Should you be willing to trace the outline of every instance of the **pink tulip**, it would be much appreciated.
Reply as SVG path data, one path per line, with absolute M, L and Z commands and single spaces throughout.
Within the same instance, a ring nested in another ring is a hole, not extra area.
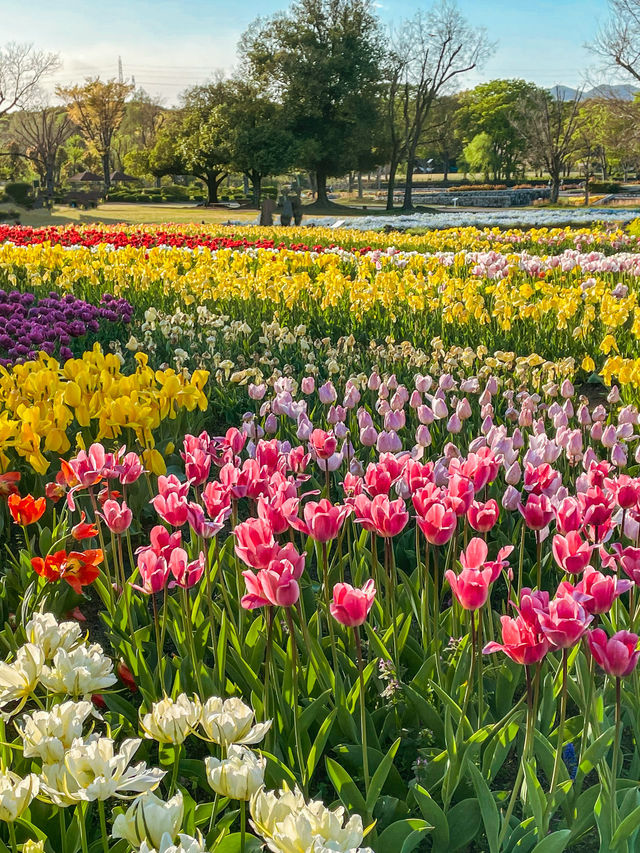
M 305 504 L 303 511 L 304 521 L 294 515 L 289 517 L 289 523 L 295 529 L 319 542 L 327 542 L 337 537 L 346 517 L 352 512 L 352 507 L 348 506 L 333 505 L 328 499 L 324 498 L 318 502 L 310 501 Z
M 627 579 L 618 579 L 614 576 L 608 576 L 601 573 L 589 565 L 585 570 L 581 580 L 575 587 L 576 592 L 585 597 L 580 600 L 587 612 L 596 615 L 608 612 L 617 598 L 632 588 L 633 582 Z
M 205 566 L 205 554 L 201 552 L 196 560 L 189 562 L 187 553 L 181 548 L 177 548 L 172 552 L 169 562 L 169 568 L 174 579 L 168 586 L 178 586 L 184 589 L 188 589 L 194 586 L 201 578 L 204 572 Z
M 467 513 L 467 518 L 471 527 L 478 532 L 485 533 L 491 530 L 499 519 L 499 507 L 495 499 L 491 499 L 484 503 L 474 501 Z
M 302 379 L 301 384 L 301 389 L 303 394 L 308 395 L 312 394 L 315 389 L 315 378 L 311 376 L 307 376 Z
M 613 544 L 612 549 L 615 555 L 615 559 L 623 570 L 631 579 L 636 585 L 640 585 L 640 548 L 629 546 L 623 548 L 622 544 L 618 542 Z
M 102 513 L 98 513 L 103 519 L 110 530 L 117 535 L 121 535 L 130 527 L 132 520 L 132 512 L 125 502 L 120 504 L 115 500 L 110 499 L 105 501 L 102 507 Z
M 540 630 L 538 622 L 526 618 L 519 614 L 515 619 L 505 615 L 501 616 L 502 632 L 502 643 L 490 642 L 483 649 L 483 654 L 490 654 L 500 650 L 515 662 L 525 666 L 536 663 L 543 659 L 550 647 L 549 641 Z
M 572 574 L 578 574 L 584 571 L 589 564 L 594 546 L 589 544 L 583 540 L 578 532 L 574 531 L 569 531 L 566 536 L 558 535 L 554 535 L 552 543 L 552 552 L 557 564 L 566 572 Z
M 609 640 L 604 630 L 598 628 L 590 632 L 587 636 L 590 651 L 597 664 L 609 675 L 617 678 L 626 677 L 631 674 L 637 665 L 640 653 L 637 648 L 639 637 L 635 634 L 624 630 L 615 633 Z
M 549 602 L 548 611 L 536 610 L 542 631 L 552 645 L 557 648 L 569 648 L 575 645 L 586 631 L 593 618 L 579 602 L 572 598 L 562 596 Z
M 271 526 L 261 518 L 251 518 L 235 526 L 234 532 L 235 542 L 235 551 L 239 558 L 248 566 L 255 569 L 262 569 L 267 568 L 270 562 L 276 557 L 279 547 L 275 541 Z
M 473 570 L 477 571 L 481 570 L 486 560 L 488 553 L 488 547 L 486 542 L 482 539 L 478 537 L 474 537 L 469 542 L 465 551 L 461 552 L 460 557 L 460 563 L 463 569 Z
M 146 548 L 139 548 L 136 553 L 141 554 L 149 548 L 159 557 L 163 557 L 168 560 L 173 549 L 181 546 L 181 533 L 178 531 L 171 533 L 162 525 L 155 525 L 150 532 L 150 545 Z
M 191 453 L 181 454 L 185 464 L 185 474 L 189 482 L 196 486 L 203 485 L 208 479 L 212 460 L 211 456 L 200 449 L 196 449 Z
M 175 527 L 181 527 L 187 522 L 188 508 L 188 504 L 187 499 L 176 492 L 171 491 L 165 495 L 161 494 L 155 496 L 151 502 L 159 516 L 166 522 Z
M 472 568 L 464 568 L 458 576 L 451 570 L 445 571 L 445 576 L 456 598 L 464 609 L 474 611 L 484 606 L 488 598 L 492 575 L 492 569 L 477 570 Z
M 339 583 L 334 586 L 333 595 L 333 600 L 330 606 L 330 612 L 334 619 L 347 627 L 358 627 L 365 622 L 375 599 L 376 591 L 374 581 L 370 578 L 361 589 L 355 588 L 347 583 Z
M 170 571 L 167 562 L 163 556 L 158 556 L 150 547 L 142 550 L 138 553 L 137 566 L 142 581 L 141 585 L 132 584 L 132 587 L 146 594 L 154 594 L 164 589 Z
M 123 458 L 118 467 L 119 471 L 119 480 L 122 485 L 130 485 L 137 481 L 144 472 L 143 466 L 138 456 L 135 452 L 128 452 Z
M 518 509 L 522 516 L 527 527 L 532 530 L 538 531 L 544 529 L 550 522 L 553 517 L 553 509 L 548 497 L 532 493 L 529 494 L 525 505 L 519 504 Z
M 336 402 L 337 398 L 336 390 L 331 381 L 326 381 L 318 390 L 319 401 L 325 405 L 329 405 Z
M 560 534 L 566 535 L 570 532 L 578 531 L 582 526 L 582 517 L 580 507 L 576 498 L 570 497 L 566 497 L 555 507 L 556 523 L 557 528 Z
M 398 535 L 404 528 L 408 522 L 409 518 L 409 514 L 406 510 L 404 501 L 399 498 L 392 502 L 387 495 L 378 495 L 371 501 L 370 515 L 374 530 L 376 534 L 384 538 L 389 538 Z
M 447 507 L 442 503 L 433 503 L 427 508 L 425 514 L 417 516 L 417 524 L 429 543 L 433 545 L 443 545 L 451 539 L 457 527 L 457 517 L 453 510 Z
M 273 561 L 268 568 L 260 571 L 255 575 L 250 570 L 243 573 L 248 593 L 241 598 L 241 607 L 250 610 L 265 606 L 278 606 L 289 607 L 294 605 L 299 597 L 299 586 L 295 577 L 295 571 L 293 566 L 287 559 Z

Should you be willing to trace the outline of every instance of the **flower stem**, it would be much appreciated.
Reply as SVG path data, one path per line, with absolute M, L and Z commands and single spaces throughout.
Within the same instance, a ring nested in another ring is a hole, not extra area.
M 80 804 L 76 807 L 79 811 L 79 818 L 78 822 L 81 846 L 82 853 L 88 853 L 88 848 L 86 830 L 86 804 Z
M 13 820 L 8 822 L 8 827 L 12 852 L 13 853 L 18 853 L 18 848 L 17 841 L 14 824 Z
M 549 803 L 549 809 L 553 809 L 553 799 L 556 788 L 564 738 L 564 731 L 566 715 L 567 695 L 567 672 L 568 648 L 562 649 L 562 675 L 561 698 L 560 715 L 557 733 L 556 750 L 550 788 Z M 549 812 L 547 819 L 551 816 Z
M 240 845 L 241 853 L 245 853 L 246 841 L 246 802 L 242 800 L 241 804 L 240 815 L 240 825 L 241 841 Z
M 359 626 L 353 628 L 356 645 L 359 675 L 360 701 L 360 712 L 361 734 L 364 779 L 365 787 L 365 798 L 368 798 L 369 780 L 368 755 L 366 720 L 364 673 L 364 666 Z
M 284 608 L 290 635 L 292 678 L 292 690 L 293 694 L 292 698 L 293 710 L 294 736 L 303 792 L 306 798 L 307 794 L 306 776 L 300 736 L 298 714 L 299 716 L 298 697 L 298 659 L 297 648 L 294 625 L 290 607 Z
M 616 676 L 616 696 L 615 719 L 615 731 L 611 772 L 611 829 L 612 835 L 616 830 L 618 821 L 617 798 L 617 787 L 618 757 L 620 746 L 621 714 L 621 678 Z
M 104 800 L 98 800 L 98 807 L 103 853 L 109 853 L 109 846 L 106 822 Z

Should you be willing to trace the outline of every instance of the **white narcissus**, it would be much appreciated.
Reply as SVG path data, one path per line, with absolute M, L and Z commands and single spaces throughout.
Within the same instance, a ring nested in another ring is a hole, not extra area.
M 35 613 L 25 627 L 27 641 L 40 647 L 47 661 L 52 660 L 56 652 L 61 648 L 70 651 L 82 642 L 82 634 L 79 624 L 70 621 L 58 623 L 54 615 L 50 613 Z
M 261 788 L 252 798 L 250 808 L 253 827 L 264 839 L 272 853 L 345 853 L 373 853 L 369 848 L 360 848 L 364 834 L 361 817 L 354 815 L 344 824 L 344 808 L 329 810 L 319 801 L 311 801 L 308 805 L 298 789 L 291 791 L 285 787 L 278 792 L 268 792 Z
M 82 737 L 84 722 L 94 711 L 93 705 L 86 701 L 69 701 L 53 707 L 51 711 L 37 710 L 23 717 L 21 722 L 15 724 L 23 740 L 23 757 L 40 757 L 45 764 L 60 762 L 64 759 L 65 751 L 71 747 L 75 740 Z
M 11 822 L 16 820 L 22 815 L 38 792 L 39 788 L 39 777 L 32 773 L 23 778 L 8 770 L 0 773 L 0 821 Z
M 220 795 L 237 800 L 248 801 L 252 796 L 264 783 L 264 774 L 266 767 L 266 759 L 257 757 L 255 753 L 243 746 L 231 745 L 228 750 L 226 759 L 207 758 L 205 762 L 208 781 L 213 790 Z
M 21 700 L 19 707 L 14 712 L 20 709 L 26 700 L 34 691 L 43 672 L 44 658 L 43 651 L 36 645 L 29 643 L 18 649 L 14 660 L 10 663 L 0 662 L 0 707 L 16 700 Z
M 186 694 L 180 694 L 175 700 L 168 697 L 152 705 L 150 712 L 142 716 L 140 723 L 146 738 L 155 740 L 161 743 L 182 744 L 188 735 L 192 733 L 200 721 L 202 710 L 200 700 L 196 697 L 191 701 Z
M 100 692 L 116 683 L 117 679 L 113 672 L 113 662 L 104 655 L 102 647 L 98 644 L 90 645 L 82 645 L 70 651 L 60 648 L 55 654 L 53 661 L 53 667 L 44 666 L 42 670 L 41 681 L 44 686 L 53 693 L 60 694 L 67 694 L 74 697 L 85 696 Z
M 129 763 L 141 743 L 141 739 L 128 739 L 123 742 L 119 752 L 115 752 L 113 739 L 93 735 L 84 743 L 77 741 L 65 755 L 63 763 L 43 766 L 43 778 L 42 791 L 57 805 L 67 805 L 81 801 L 105 800 L 114 797 L 122 797 L 154 790 L 165 775 L 165 771 L 155 768 L 150 768 L 143 762 L 129 768 Z
M 144 842 L 155 848 L 160 847 L 164 836 L 169 835 L 172 844 L 181 827 L 184 814 L 183 795 L 179 790 L 167 803 L 149 791 L 136 798 L 125 814 L 118 814 L 113 824 L 112 833 L 113 838 L 122 838 L 129 842 L 133 847 L 138 847 Z
M 231 744 L 251 745 L 262 741 L 271 726 L 272 721 L 254 724 L 254 711 L 239 698 L 235 697 L 224 700 L 218 697 L 211 697 L 203 706 L 200 724 L 205 734 L 209 740 L 226 748 Z

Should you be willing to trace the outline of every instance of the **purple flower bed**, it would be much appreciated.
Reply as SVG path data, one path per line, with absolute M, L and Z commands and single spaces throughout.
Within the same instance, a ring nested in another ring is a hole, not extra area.
M 34 358 L 40 351 L 59 356 L 62 361 L 74 356 L 69 346 L 71 341 L 91 333 L 98 333 L 103 323 L 130 322 L 134 308 L 124 299 L 118 299 L 109 294 L 103 296 L 98 307 L 69 294 L 63 295 L 52 292 L 46 297 L 37 300 L 34 294 L 15 291 L 7 292 L 0 289 L 0 365 L 7 366 Z

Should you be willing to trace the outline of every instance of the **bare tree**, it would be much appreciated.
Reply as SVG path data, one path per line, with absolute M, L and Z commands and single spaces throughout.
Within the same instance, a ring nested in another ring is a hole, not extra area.
M 543 162 L 551 180 L 551 203 L 557 203 L 563 171 L 576 152 L 581 120 L 580 116 L 581 90 L 576 93 L 572 100 L 563 99 L 560 89 L 554 97 L 543 88 L 529 96 L 526 106 L 519 116 L 514 116 L 514 124 L 526 141 L 533 162 Z
M 43 52 L 34 49 L 33 45 L 10 43 L 0 49 L 0 116 L 4 115 L 13 110 L 28 108 L 34 98 L 38 93 L 40 84 L 43 79 L 60 67 L 60 61 L 57 54 Z
M 46 196 L 50 198 L 54 192 L 55 178 L 59 152 L 76 129 L 62 108 L 57 107 L 43 106 L 39 110 L 26 111 L 16 114 L 12 128 L 13 136 L 24 156 L 32 162 L 41 179 Z
M 394 45 L 395 69 L 400 76 L 395 85 L 394 103 L 387 111 L 387 121 L 397 123 L 396 170 L 401 157 L 407 162 L 403 209 L 412 209 L 412 185 L 418 147 L 422 140 L 432 106 L 436 98 L 451 89 L 456 78 L 483 63 L 494 49 L 484 30 L 470 25 L 451 0 L 443 0 L 426 13 L 419 13 L 403 25 Z M 388 200 L 394 198 L 391 179 Z
M 622 68 L 634 78 L 640 81 L 640 0 L 610 0 L 611 15 L 608 21 L 599 31 L 594 42 L 591 46 L 592 50 L 603 58 L 609 66 Z

